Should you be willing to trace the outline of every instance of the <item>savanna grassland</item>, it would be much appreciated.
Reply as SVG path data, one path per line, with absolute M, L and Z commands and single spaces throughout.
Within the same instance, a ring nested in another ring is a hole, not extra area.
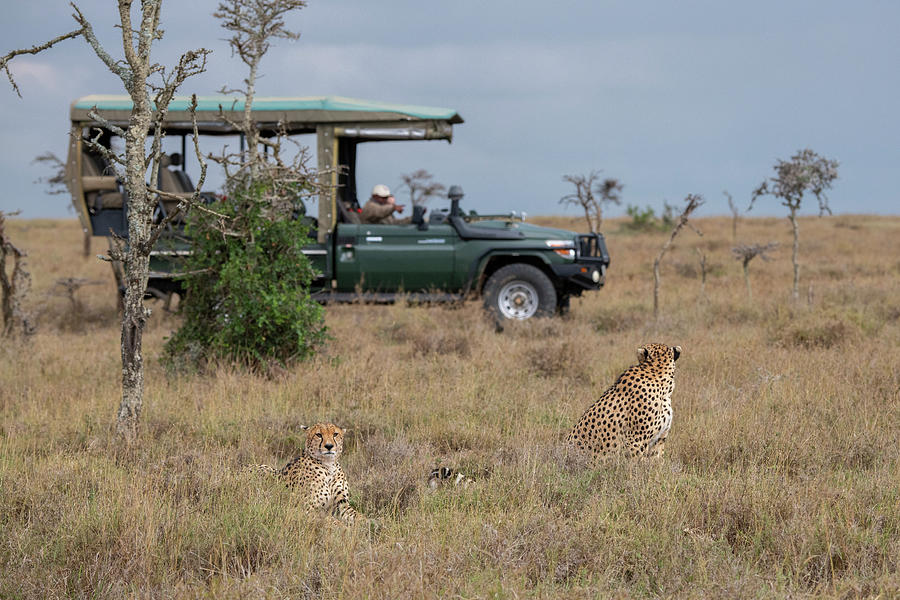
M 461 307 L 337 306 L 326 309 L 331 341 L 320 357 L 267 378 L 222 366 L 207 374 L 169 375 L 157 361 L 165 338 L 179 321 L 156 304 L 145 338 L 147 389 L 139 441 L 120 447 L 112 431 L 120 384 L 119 334 L 112 277 L 105 263 L 81 257 L 80 231 L 73 221 L 11 221 L 10 235 L 29 255 L 38 334 L 29 341 L 0 341 L 0 598 L 237 597 L 297 598 L 566 597 L 803 598 L 900 598 L 900 217 L 837 216 L 801 219 L 801 301 L 791 302 L 790 226 L 785 218 L 744 219 L 738 224 L 738 242 L 780 242 L 771 262 L 751 262 L 752 303 L 738 262 L 732 258 L 731 219 L 698 219 L 703 238 L 685 229 L 663 262 L 660 319 L 652 319 L 652 262 L 667 234 L 626 232 L 618 220 L 605 226 L 612 261 L 605 290 L 574 300 L 568 317 L 509 326 L 499 334 L 474 301 Z M 611 460 L 594 471 L 566 462 L 562 439 L 581 414 L 635 357 L 642 342 L 681 344 L 673 402 L 674 420 L 663 460 Z M 369 521 L 351 530 L 305 515 L 286 488 L 240 473 L 247 463 L 283 464 L 302 448 L 299 425 L 330 419 L 350 430 L 343 460 L 354 504 Z M 435 465 L 456 466 L 478 481 L 470 488 L 427 489 L 426 474 Z M 52 293 L 56 279 L 73 275 L 103 282 L 79 289 L 73 301 Z M 702 290 L 697 247 L 707 255 L 708 273 Z M 575 219 L 545 218 L 534 222 L 578 228 Z

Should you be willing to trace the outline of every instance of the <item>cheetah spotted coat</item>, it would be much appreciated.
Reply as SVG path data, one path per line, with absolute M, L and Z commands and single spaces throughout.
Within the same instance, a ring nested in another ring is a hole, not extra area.
M 349 492 L 345 475 L 338 461 L 343 449 L 344 430 L 333 424 L 318 423 L 306 429 L 307 434 L 304 454 L 293 459 L 280 470 L 268 465 L 255 465 L 251 470 L 271 474 L 284 481 L 286 485 L 301 493 L 305 511 L 310 512 L 323 511 L 344 522 L 351 525 L 359 514 L 349 505 Z
M 625 370 L 616 381 L 584 414 L 566 438 L 568 444 L 594 461 L 606 454 L 623 451 L 633 456 L 662 456 L 666 439 L 672 423 L 671 397 L 673 392 L 675 364 L 681 353 L 680 346 L 671 347 L 661 344 L 650 344 L 638 349 L 639 362 Z

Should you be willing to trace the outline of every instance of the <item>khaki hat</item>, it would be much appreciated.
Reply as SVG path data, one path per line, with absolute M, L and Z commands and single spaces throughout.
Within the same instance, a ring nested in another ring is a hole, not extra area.
M 385 198 L 391 196 L 391 192 L 387 186 L 382 184 L 376 184 L 372 190 L 372 195 Z

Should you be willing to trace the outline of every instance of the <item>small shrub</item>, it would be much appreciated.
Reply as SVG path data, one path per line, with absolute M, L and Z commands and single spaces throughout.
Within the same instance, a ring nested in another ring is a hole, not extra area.
M 382 329 L 382 337 L 389 341 L 397 343 L 406 343 L 411 346 L 411 356 L 434 356 L 455 355 L 461 357 L 468 357 L 471 349 L 470 332 L 454 328 L 450 329 L 440 326 L 430 318 L 413 320 L 404 320 L 392 323 Z
M 193 252 L 186 262 L 184 282 L 187 290 L 182 327 L 167 341 L 166 352 L 170 364 L 177 364 L 179 360 L 197 362 L 215 359 L 234 361 L 255 368 L 264 367 L 273 362 L 282 364 L 310 357 L 326 338 L 323 309 L 309 296 L 309 286 L 316 274 L 301 249 L 309 242 L 307 225 L 301 219 L 273 217 L 262 200 L 264 189 L 240 190 L 228 200 L 211 206 L 211 210 L 233 218 L 224 232 L 218 218 L 205 211 L 192 214 L 187 230 L 192 239 Z
M 613 309 L 609 310 L 605 309 L 595 316 L 591 321 L 597 331 L 601 333 L 619 333 L 635 329 L 643 325 L 647 320 L 648 308 L 635 305 L 631 305 L 622 310 Z
M 576 345 L 569 339 L 542 344 L 527 351 L 527 360 L 534 372 L 543 377 L 564 377 L 572 379 L 578 379 L 587 378 L 589 372 L 588 353 L 578 350 Z
M 656 216 L 654 209 L 648 205 L 644 210 L 635 205 L 628 205 L 626 212 L 629 217 L 631 217 L 631 221 L 627 221 L 623 223 L 623 227 L 628 230 L 635 231 L 648 231 L 660 229 L 659 220 Z
M 818 322 L 801 322 L 788 328 L 780 337 L 781 341 L 791 345 L 808 349 L 819 348 L 830 348 L 840 344 L 851 331 L 850 327 L 843 321 L 832 318 Z

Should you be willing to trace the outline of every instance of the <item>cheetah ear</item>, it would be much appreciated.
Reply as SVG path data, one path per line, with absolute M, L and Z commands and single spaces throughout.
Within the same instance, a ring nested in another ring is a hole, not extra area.
M 309 426 L 305 425 L 300 425 L 300 429 L 304 431 L 308 430 L 309 428 Z
M 680 346 L 677 345 L 673 347 L 673 353 L 674 355 L 673 362 L 678 360 L 680 356 L 682 351 Z
M 642 347 L 638 349 L 637 353 L 639 364 L 645 362 L 648 358 L 649 354 L 647 349 L 643 347 Z

